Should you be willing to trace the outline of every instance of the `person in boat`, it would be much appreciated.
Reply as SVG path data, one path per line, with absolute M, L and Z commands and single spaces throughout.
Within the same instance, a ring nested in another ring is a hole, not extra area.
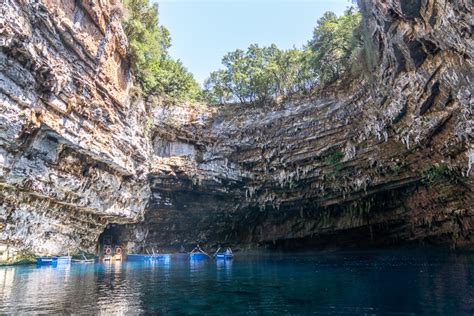
M 226 255 L 232 255 L 233 253 L 230 247 L 228 247 L 225 252 Z

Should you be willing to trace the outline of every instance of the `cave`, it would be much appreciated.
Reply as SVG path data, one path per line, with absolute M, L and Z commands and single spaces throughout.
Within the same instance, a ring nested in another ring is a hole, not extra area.
M 103 232 L 99 236 L 96 250 L 98 255 L 101 255 L 103 252 L 104 246 L 111 246 L 113 250 L 118 246 L 124 249 L 125 247 L 125 243 L 123 238 L 124 234 L 124 229 L 125 229 L 124 225 L 114 223 L 110 223 L 106 225 L 106 226 Z
M 472 1 L 400 0 L 314 1 L 256 1 L 253 7 L 242 1 L 190 1 L 114 0 L 26 1 L 2 1 L 0 71 L 0 302 L 0 314 L 197 314 L 369 314 L 474 315 L 474 187 L 473 96 Z M 180 48 L 170 50 L 173 38 Z

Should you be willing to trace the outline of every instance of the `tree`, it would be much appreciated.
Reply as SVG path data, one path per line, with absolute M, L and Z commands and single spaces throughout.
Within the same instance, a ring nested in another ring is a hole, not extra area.
M 261 103 L 280 96 L 286 97 L 301 91 L 305 91 L 313 87 L 315 75 L 313 70 L 310 66 L 309 59 L 310 50 L 306 49 L 302 50 L 297 49 L 281 50 L 275 45 L 263 47 L 253 44 L 245 51 L 238 49 L 225 55 L 222 61 L 224 69 L 212 72 L 205 83 L 204 92 L 205 98 L 211 103 L 225 103 L 229 102 L 252 103 Z
M 148 95 L 158 95 L 171 99 L 197 99 L 201 94 L 199 85 L 194 79 L 193 75 L 184 67 L 180 61 L 173 60 L 169 55 L 168 51 L 171 45 L 171 39 L 169 31 L 163 26 L 159 26 L 158 11 L 158 4 L 150 5 L 149 0 L 125 0 L 124 3 L 127 13 L 127 17 L 123 22 L 123 27 L 129 42 L 130 54 L 130 60 L 133 71 L 144 93 Z
M 209 103 L 214 104 L 223 104 L 231 101 L 233 97 L 232 94 L 231 83 L 231 79 L 228 74 L 225 70 L 219 70 L 211 73 L 209 78 L 205 81 L 204 86 L 204 97 Z
M 241 103 L 261 103 L 273 98 L 279 97 L 288 98 L 295 94 L 311 91 L 315 86 L 329 84 L 349 73 L 357 62 L 360 54 L 361 44 L 355 32 L 358 28 L 361 20 L 360 14 L 352 9 L 348 9 L 343 16 L 337 17 L 333 12 L 326 12 L 318 22 L 314 30 L 313 39 L 309 41 L 307 46 L 300 49 L 281 50 L 274 44 L 268 47 L 260 47 L 256 44 L 250 45 L 246 51 L 238 49 L 225 55 L 222 61 L 224 68 L 211 73 L 205 84 L 204 94 L 209 103 L 224 103 L 237 101 Z
M 278 48 L 274 45 L 262 48 L 255 44 L 253 44 L 245 51 L 238 49 L 225 55 L 222 60 L 223 69 L 213 72 L 206 81 L 205 86 L 204 93 L 209 102 L 226 102 L 237 101 L 243 103 L 247 103 L 262 102 L 276 95 L 275 75 L 269 69 L 274 66 L 274 56 L 279 53 Z
M 318 22 L 313 34 L 313 38 L 308 44 L 313 53 L 312 63 L 318 74 L 321 83 L 329 83 L 338 79 L 349 71 L 354 61 L 357 57 L 360 46 L 354 34 L 361 21 L 360 13 L 356 12 L 353 8 L 349 8 L 340 18 L 331 12 L 326 12 Z

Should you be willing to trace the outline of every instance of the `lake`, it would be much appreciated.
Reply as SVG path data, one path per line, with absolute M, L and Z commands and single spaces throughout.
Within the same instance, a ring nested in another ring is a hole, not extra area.
M 184 258 L 172 258 L 169 262 L 108 264 L 73 264 L 69 266 L 39 267 L 35 265 L 0 267 L 0 314 L 54 313 L 115 314 L 151 313 L 156 314 L 285 314 L 394 315 L 413 314 L 436 315 L 474 315 L 474 253 L 435 252 L 424 250 L 372 250 L 370 251 L 248 254 L 236 253 L 234 260 L 218 262 L 211 260 L 200 262 L 191 262 Z

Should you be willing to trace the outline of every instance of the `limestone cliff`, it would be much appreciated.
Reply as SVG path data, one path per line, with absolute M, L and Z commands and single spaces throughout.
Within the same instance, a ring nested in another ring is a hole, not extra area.
M 11 251 L 28 250 L 37 253 L 63 253 L 80 249 L 93 252 L 100 233 L 108 222 L 132 222 L 141 219 L 149 196 L 146 174 L 148 169 L 149 144 L 143 136 L 143 123 L 140 118 L 144 111 L 139 104 L 130 105 L 128 94 L 131 78 L 127 58 L 127 41 L 122 31 L 117 10 L 107 1 L 1 0 L 0 28 L 0 243 L 6 244 Z
M 60 253 L 68 250 L 93 250 L 99 235 L 109 223 L 128 224 L 120 227 L 120 239 L 131 251 L 149 247 L 165 248 L 200 242 L 208 245 L 227 244 L 245 247 L 322 247 L 387 244 L 406 242 L 435 242 L 458 247 L 470 247 L 474 244 L 473 175 L 472 166 L 474 162 L 472 81 L 474 49 L 471 37 L 473 6 L 469 1 L 419 0 L 361 1 L 377 54 L 373 76 L 365 81 L 353 81 L 343 88 L 328 87 L 315 96 L 290 100 L 276 105 L 211 107 L 199 104 L 184 104 L 169 108 L 156 107 L 150 114 L 141 101 L 130 102 L 129 91 L 132 81 L 127 60 L 127 43 L 119 24 L 118 7 L 105 1 L 6 0 L 2 3 L 0 19 L 0 168 L 0 242 L 15 250 L 28 250 L 37 253 Z M 151 139 L 144 136 L 152 115 Z
M 361 3 L 378 57 L 373 77 L 366 82 L 354 82 L 343 90 L 331 91 L 329 87 L 314 97 L 286 102 L 278 106 L 258 107 L 231 106 L 204 111 L 190 107 L 159 109 L 155 120 L 154 151 L 150 176 L 151 200 L 145 221 L 128 229 L 124 235 L 135 245 L 159 247 L 199 242 L 214 246 L 220 243 L 254 247 L 258 245 L 273 247 L 368 245 L 408 242 L 433 242 L 460 247 L 471 247 L 474 241 L 473 176 L 471 169 L 474 162 L 472 81 L 473 67 L 473 42 L 471 37 L 473 5 L 466 1 L 393 1 L 365 1 Z

